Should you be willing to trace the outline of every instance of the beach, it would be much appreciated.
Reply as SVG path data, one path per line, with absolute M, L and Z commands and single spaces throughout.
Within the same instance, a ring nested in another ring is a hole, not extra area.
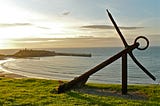
M 7 72 L 0 70 L 0 77 L 3 78 L 1 77 L 6 78 L 27 78 L 24 76 L 12 73 Z
M 0 68 L 0 77 L 3 78 L 25 78 L 25 76 L 19 75 L 4 69 L 1 67 Z M 0 60 L 0 65 L 8 61 L 10 61 L 10 59 L 5 59 L 7 60 Z

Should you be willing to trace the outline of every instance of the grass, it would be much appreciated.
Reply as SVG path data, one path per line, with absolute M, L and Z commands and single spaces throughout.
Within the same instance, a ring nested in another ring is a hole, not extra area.
M 56 89 L 59 84 L 58 81 L 53 80 L 35 79 L 27 78 L 22 79 L 18 79 L 0 78 L 0 106 L 2 105 L 7 106 L 11 105 L 12 106 L 19 106 L 17 105 L 24 106 L 65 106 L 63 105 L 72 106 L 76 105 L 89 106 L 113 106 L 118 105 L 127 106 L 127 105 L 131 106 L 140 105 L 145 106 L 143 105 L 150 106 L 156 106 L 160 105 L 160 85 L 129 85 L 128 90 L 128 92 L 138 92 L 139 94 L 143 94 L 149 98 L 146 100 L 135 100 L 114 96 L 101 96 L 94 94 L 90 94 L 84 93 L 77 91 L 72 90 L 65 93 L 59 94 L 56 93 Z M 121 85 L 115 84 L 97 84 L 89 83 L 91 84 L 87 84 L 86 88 L 93 89 L 104 89 L 106 90 L 120 92 L 121 90 Z

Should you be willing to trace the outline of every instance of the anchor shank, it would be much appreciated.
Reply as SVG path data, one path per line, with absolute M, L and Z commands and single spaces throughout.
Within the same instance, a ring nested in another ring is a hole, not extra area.
M 122 93 L 123 95 L 127 94 L 127 54 L 123 54 L 125 55 L 122 55 Z

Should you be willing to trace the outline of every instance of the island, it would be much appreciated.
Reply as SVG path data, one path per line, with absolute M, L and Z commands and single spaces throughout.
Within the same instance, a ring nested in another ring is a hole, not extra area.
M 8 57 L 13 58 L 22 58 L 35 57 L 39 57 L 54 56 L 78 56 L 87 57 L 91 57 L 92 55 L 91 54 L 87 54 L 73 53 L 62 53 L 53 51 L 41 50 L 37 50 L 27 49 L 24 49 L 20 50 L 17 52 L 11 55 L 8 55 L 0 54 L 0 58 L 1 60 L 6 58 L 10 58 Z

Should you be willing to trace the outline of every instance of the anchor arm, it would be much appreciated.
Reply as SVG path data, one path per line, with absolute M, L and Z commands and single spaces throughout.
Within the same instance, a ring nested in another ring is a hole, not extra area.
M 138 63 L 138 61 L 135 57 L 132 52 L 129 52 L 129 54 L 133 61 L 145 72 L 148 76 L 154 80 L 156 80 L 156 79 L 144 66 L 143 67 L 139 61 Z
M 126 41 L 121 32 L 113 18 L 110 12 L 106 9 L 107 12 L 109 17 L 115 28 L 118 34 L 119 34 L 122 41 L 125 47 L 128 47 L 129 46 Z

